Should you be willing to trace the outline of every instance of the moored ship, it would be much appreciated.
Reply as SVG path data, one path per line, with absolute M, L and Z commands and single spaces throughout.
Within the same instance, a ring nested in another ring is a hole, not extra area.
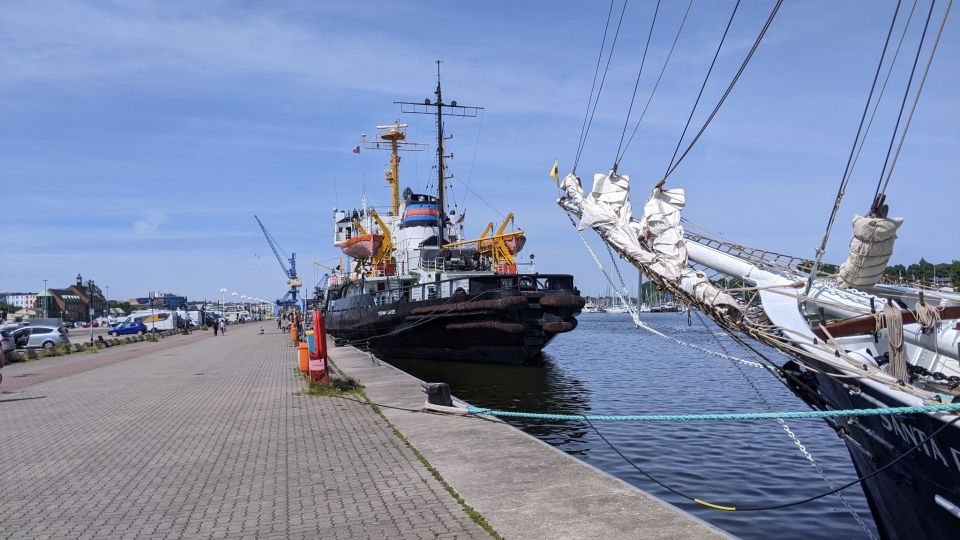
M 335 243 L 351 260 L 351 267 L 331 275 L 324 306 L 326 329 L 338 345 L 348 343 L 366 349 L 381 357 L 404 357 L 501 362 L 522 362 L 539 357 L 543 348 L 558 334 L 573 330 L 585 301 L 575 287 L 572 274 L 519 273 L 516 257 L 527 241 L 522 229 L 505 230 L 515 217 L 510 213 L 496 231 L 491 222 L 478 238 L 462 239 L 463 214 L 453 223 L 445 211 L 445 180 L 443 115 L 473 116 L 478 108 L 443 103 L 438 73 L 435 103 L 401 103 L 421 110 L 408 110 L 437 116 L 437 194 L 421 194 L 408 189 L 399 195 L 399 150 L 420 150 L 416 144 L 405 142 L 404 123 L 381 126 L 379 139 L 367 147 L 391 150 L 390 167 L 385 176 L 392 192 L 389 215 L 383 216 L 366 207 L 351 211 L 335 210 Z

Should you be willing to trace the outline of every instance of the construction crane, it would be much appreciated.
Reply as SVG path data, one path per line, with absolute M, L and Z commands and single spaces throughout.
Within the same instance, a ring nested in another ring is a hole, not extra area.
M 299 307 L 299 289 L 302 285 L 302 280 L 298 277 L 296 267 L 296 254 L 292 252 L 288 260 L 289 266 L 284 262 L 284 258 L 281 254 L 282 250 L 276 241 L 264 226 L 259 217 L 255 215 L 255 218 L 286 276 L 289 289 L 284 296 L 276 301 L 277 306 L 281 308 L 288 307 Z

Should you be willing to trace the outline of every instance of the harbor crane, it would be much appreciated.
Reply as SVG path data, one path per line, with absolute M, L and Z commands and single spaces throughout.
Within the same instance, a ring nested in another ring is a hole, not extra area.
M 302 285 L 302 280 L 298 277 L 296 267 L 296 254 L 292 252 L 288 259 L 289 267 L 284 261 L 285 252 L 281 255 L 282 250 L 256 214 L 255 218 L 287 278 L 287 285 L 289 288 L 285 295 L 280 299 L 276 300 L 276 303 L 279 308 L 299 307 L 299 289 Z

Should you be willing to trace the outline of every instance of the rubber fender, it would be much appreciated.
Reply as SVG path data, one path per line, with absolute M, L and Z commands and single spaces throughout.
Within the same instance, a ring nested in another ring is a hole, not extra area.
M 571 331 L 577 327 L 577 320 L 573 319 L 572 321 L 562 321 L 544 322 L 542 325 L 542 329 L 547 332 L 558 333 L 563 333 Z
M 445 327 L 449 330 L 475 330 L 479 329 L 492 330 L 513 334 L 521 334 L 525 332 L 526 328 L 523 324 L 517 323 L 508 323 L 496 321 L 480 321 L 478 322 L 450 323 Z
M 584 307 L 586 300 L 582 296 L 566 294 L 559 295 L 549 295 L 540 298 L 540 305 L 548 307 L 571 307 L 576 309 L 580 309 Z

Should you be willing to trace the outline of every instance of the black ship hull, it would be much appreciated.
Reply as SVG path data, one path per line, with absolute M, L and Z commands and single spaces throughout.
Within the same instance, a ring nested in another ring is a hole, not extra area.
M 953 417 L 946 415 L 915 414 L 911 415 L 854 417 L 834 420 L 830 422 L 845 442 L 859 477 L 873 476 L 864 481 L 862 485 L 881 537 L 897 540 L 932 539 L 955 539 L 960 531 L 960 421 L 945 426 Z M 793 388 L 801 397 L 819 408 L 848 409 L 910 406 L 891 393 L 866 384 L 856 384 L 856 380 L 831 378 L 827 373 L 837 373 L 831 367 L 806 360 L 823 372 L 806 377 L 808 389 Z M 905 458 L 878 473 L 881 469 L 909 452 Z
M 476 276 L 410 287 L 400 287 L 364 294 L 351 294 L 350 285 L 331 293 L 324 311 L 327 332 L 337 344 L 349 344 L 368 350 L 381 358 L 414 358 L 509 363 L 520 363 L 537 359 L 546 345 L 558 334 L 576 328 L 576 317 L 585 303 L 569 275 L 520 274 Z M 452 293 L 443 298 L 444 288 Z

